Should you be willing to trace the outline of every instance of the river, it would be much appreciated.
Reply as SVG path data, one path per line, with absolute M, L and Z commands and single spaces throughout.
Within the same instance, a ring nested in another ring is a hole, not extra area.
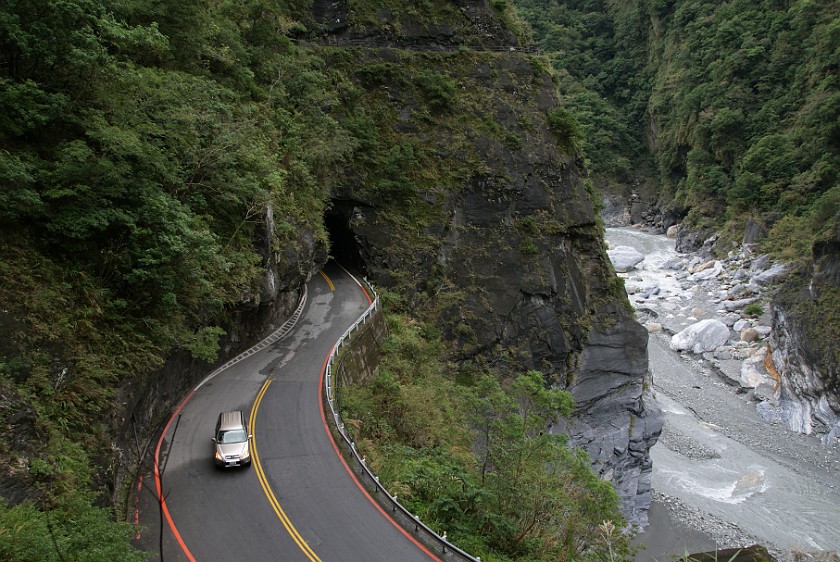
M 797 434 L 762 421 L 757 414 L 755 398 L 724 381 L 711 364 L 700 356 L 672 351 L 669 347 L 670 332 L 651 333 L 649 340 L 649 364 L 656 397 L 666 417 L 661 440 L 650 450 L 653 461 L 652 486 L 655 498 L 648 527 L 637 539 L 645 548 L 637 557 L 638 561 L 671 559 L 669 555 L 757 543 L 764 544 L 780 559 L 794 559 L 793 552 L 840 551 L 840 445 L 824 446 L 817 437 Z M 645 261 L 625 276 L 627 285 L 657 286 L 660 290 L 656 298 L 642 301 L 630 295 L 637 310 L 645 309 L 668 321 L 665 326 L 672 331 L 695 321 L 691 311 L 700 308 L 715 313 L 710 291 L 685 284 L 663 265 L 677 256 L 672 239 L 631 228 L 609 228 L 606 235 L 610 246 L 631 246 L 646 256 Z

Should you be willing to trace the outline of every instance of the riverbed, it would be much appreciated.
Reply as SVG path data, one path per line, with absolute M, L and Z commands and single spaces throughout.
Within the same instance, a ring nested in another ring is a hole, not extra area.
M 690 552 L 762 544 L 780 559 L 794 559 L 794 552 L 814 553 L 840 550 L 840 446 L 835 442 L 825 446 L 818 437 L 802 435 L 763 421 L 756 412 L 757 399 L 722 376 L 717 367 L 697 354 L 671 351 L 669 344 L 672 333 L 697 321 L 695 314 L 702 309 L 709 316 L 715 316 L 714 293 L 678 279 L 664 264 L 680 256 L 674 251 L 674 240 L 633 228 L 606 229 L 609 246 L 631 246 L 646 256 L 637 269 L 623 275 L 627 286 L 658 287 L 654 298 L 630 297 L 642 319 L 658 318 L 666 330 L 649 334 L 649 363 L 656 397 L 666 416 L 662 436 L 651 452 L 653 463 L 652 485 L 654 497 L 649 526 L 638 536 L 638 543 L 646 547 L 637 557 L 637 561 L 664 560 Z

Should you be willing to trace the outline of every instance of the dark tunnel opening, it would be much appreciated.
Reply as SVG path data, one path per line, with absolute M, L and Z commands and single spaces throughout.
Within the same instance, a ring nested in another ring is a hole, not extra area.
M 367 269 L 361 253 L 361 248 L 355 235 L 349 225 L 352 209 L 342 209 L 339 205 L 335 205 L 325 216 L 324 221 L 330 241 L 330 255 L 338 264 L 367 276 Z

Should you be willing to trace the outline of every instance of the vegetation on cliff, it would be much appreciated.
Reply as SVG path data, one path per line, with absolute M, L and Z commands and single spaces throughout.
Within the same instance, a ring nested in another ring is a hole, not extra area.
M 727 229 L 732 239 L 741 239 L 744 218 L 751 217 L 770 229 L 764 248 L 788 260 L 809 256 L 814 242 L 828 238 L 840 206 L 840 74 L 837 61 L 840 50 L 840 5 L 828 0 L 705 2 L 701 0 L 575 0 L 556 2 L 515 0 L 534 30 L 533 36 L 561 73 L 566 99 L 583 125 L 591 169 L 602 186 L 658 185 L 658 206 L 673 210 L 694 225 Z
M 95 506 L 109 503 L 115 468 L 110 447 L 115 412 L 114 391 L 121 380 L 151 372 L 175 349 L 188 349 L 197 358 L 213 361 L 227 310 L 253 291 L 263 259 L 255 250 L 254 237 L 270 205 L 276 225 L 274 245 L 295 244 L 298 231 L 309 229 L 326 242 L 322 219 L 334 163 L 342 161 L 356 144 L 328 113 L 339 91 L 319 57 L 293 47 L 282 30 L 306 16 L 307 3 L 171 1 L 158 2 L 34 1 L 3 0 L 0 4 L 0 180 L 0 303 L 0 387 L 2 391 L 2 479 L 12 507 L 3 502 L 0 559 L 42 560 L 84 547 L 91 560 L 131 559 L 108 548 L 123 531 L 119 524 L 106 532 L 109 511 Z M 80 519 L 66 517 L 71 508 Z
M 430 238 L 417 236 L 441 212 L 434 204 L 484 167 L 484 156 L 455 132 L 473 129 L 507 149 L 521 150 L 546 119 L 562 152 L 576 154 L 582 140 L 573 117 L 562 109 L 547 116 L 516 93 L 518 71 L 527 81 L 548 76 L 544 61 L 535 58 L 499 76 L 494 64 L 506 55 L 491 52 L 401 53 L 395 64 L 348 49 L 299 44 L 291 39 L 316 28 L 307 3 L 298 0 L 186 1 L 0 0 L 0 295 L 0 400 L 2 404 L 2 486 L 8 501 L 0 503 L 0 558 L 11 560 L 66 559 L 68 552 L 84 553 L 88 560 L 132 560 L 128 528 L 107 508 L 118 496 L 110 440 L 119 423 L 115 392 L 121 381 L 153 372 L 174 349 L 189 350 L 197 359 L 213 362 L 230 311 L 244 300 L 255 301 L 260 273 L 268 259 L 254 248 L 270 208 L 275 227 L 270 246 L 278 256 L 306 230 L 324 247 L 329 243 L 322 221 L 337 179 L 351 167 L 361 197 L 389 203 L 388 226 L 421 255 Z M 531 426 L 518 428 L 536 439 L 510 442 L 539 452 L 535 458 L 567 468 L 575 478 L 547 497 L 586 512 L 586 517 L 569 520 L 563 540 L 550 534 L 543 518 L 524 533 L 504 481 L 484 470 L 485 480 L 498 479 L 491 497 L 478 485 L 474 459 L 460 454 L 457 468 L 485 504 L 472 512 L 471 527 L 449 531 L 498 556 L 529 556 L 565 546 L 567 554 L 586 548 L 598 517 L 617 519 L 615 493 L 591 474 L 582 459 L 548 436 L 536 436 Z M 517 128 L 507 128 L 485 110 L 489 102 L 462 83 L 466 68 L 480 68 L 478 79 L 507 80 L 498 95 L 517 108 Z M 530 238 L 517 251 L 535 258 L 543 234 L 563 231 L 553 217 L 541 217 L 520 227 Z M 472 398 L 497 403 L 501 431 L 512 433 L 514 407 L 499 387 Z M 493 29 L 517 28 L 508 37 L 525 36 L 507 2 L 493 1 Z M 414 110 L 408 120 L 386 102 L 395 79 Z M 441 447 L 419 452 L 396 442 L 406 458 L 441 453 Z M 451 452 L 468 443 L 466 435 L 448 436 Z M 434 508 L 441 524 L 454 521 L 443 505 Z M 358 14 L 374 14 L 367 2 L 350 3 Z M 395 124 L 414 129 L 417 134 L 393 136 Z M 306 264 L 279 264 L 304 277 Z M 412 280 L 397 278 L 393 282 L 414 291 Z M 444 457 L 434 471 L 457 466 Z M 443 419 L 451 403 L 429 419 Z M 416 486 L 416 499 L 432 491 Z M 512 537 L 517 540 L 505 550 L 499 545 Z
M 463 373 L 457 382 L 443 375 L 449 369 L 438 361 L 445 347 L 437 331 L 402 315 L 388 317 L 389 335 L 383 346 L 384 357 L 375 380 L 367 385 L 356 385 L 342 390 L 342 415 L 361 453 L 389 491 L 425 523 L 477 557 L 498 562 L 517 560 L 620 560 L 630 555 L 626 536 L 617 530 L 622 524 L 618 497 L 611 485 L 593 474 L 587 453 L 567 447 L 565 436 L 547 433 L 545 429 L 571 413 L 574 404 L 568 392 L 546 389 L 544 376 L 531 370 L 504 384 L 486 373 Z
M 741 242 L 748 221 L 766 232 L 759 249 L 785 261 L 795 261 L 800 272 L 789 281 L 778 302 L 802 331 L 801 351 L 821 374 L 827 389 L 836 389 L 838 365 L 834 352 L 812 354 L 811 349 L 834 350 L 840 313 L 827 296 L 837 292 L 836 279 L 816 298 L 803 289 L 814 282 L 807 277 L 823 268 L 818 248 L 832 246 L 840 215 L 840 4 L 827 0 L 705 2 L 701 0 L 574 0 L 559 2 L 516 0 L 516 5 L 534 29 L 533 36 L 559 72 L 566 102 L 582 124 L 590 168 L 600 189 L 614 193 L 635 192 L 669 217 L 706 232 L 721 231 L 719 247 L 726 251 L 730 241 Z

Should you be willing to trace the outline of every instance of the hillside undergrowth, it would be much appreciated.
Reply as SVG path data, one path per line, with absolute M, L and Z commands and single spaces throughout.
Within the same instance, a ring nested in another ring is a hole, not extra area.
M 374 382 L 342 389 L 342 416 L 360 451 L 386 488 L 423 522 L 465 550 L 488 561 L 632 559 L 626 536 L 619 531 L 623 524 L 618 497 L 610 483 L 600 480 L 592 471 L 587 453 L 568 447 L 565 436 L 546 433 L 546 427 L 572 412 L 573 400 L 565 391 L 548 389 L 542 374 L 531 370 L 503 383 L 488 372 L 475 371 L 466 377 L 461 369 L 456 381 L 439 361 L 444 345 L 437 331 L 404 316 L 388 315 L 389 336 L 383 345 L 384 356 Z

